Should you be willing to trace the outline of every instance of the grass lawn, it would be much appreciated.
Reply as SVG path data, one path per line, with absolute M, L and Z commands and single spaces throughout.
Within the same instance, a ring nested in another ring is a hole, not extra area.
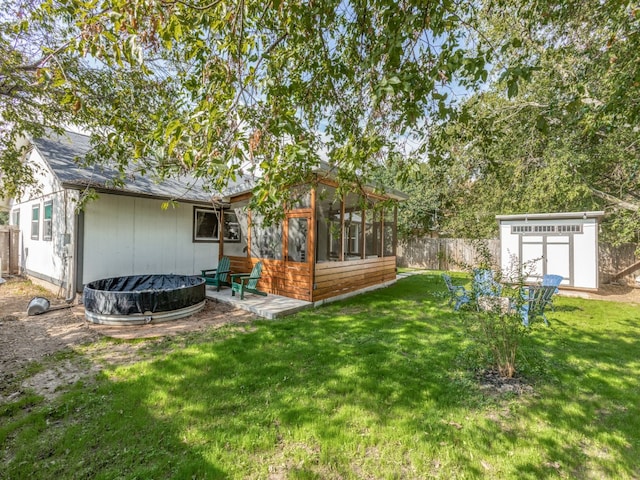
M 519 374 L 532 388 L 523 395 L 482 389 L 473 371 L 473 356 L 458 317 L 435 292 L 445 290 L 440 277 L 434 272 L 399 280 L 394 286 L 276 321 L 266 321 L 148 343 L 148 360 L 107 370 L 97 380 L 78 385 L 51 403 L 33 395 L 0 407 L 0 478 L 141 478 L 262 478 L 266 479 L 363 478 L 586 478 L 636 479 L 640 477 L 640 306 L 560 297 L 548 317 L 552 326 L 534 324 L 524 342 Z

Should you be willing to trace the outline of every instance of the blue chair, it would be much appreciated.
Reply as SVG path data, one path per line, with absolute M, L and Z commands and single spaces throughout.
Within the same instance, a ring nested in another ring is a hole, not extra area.
M 449 295 L 449 300 L 448 305 L 451 306 L 455 302 L 454 310 L 457 311 L 464 304 L 469 303 L 471 299 L 468 292 L 463 286 L 459 286 L 453 285 L 451 278 L 449 275 L 443 273 L 442 277 L 447 287 Z
M 542 286 L 551 286 L 555 287 L 554 293 L 559 293 L 559 287 L 564 278 L 564 277 L 560 275 L 548 274 L 544 274 L 542 281 Z M 554 311 L 553 299 L 549 299 L 549 305 Z
M 519 311 L 524 326 L 529 326 L 530 322 L 537 316 L 541 316 L 547 326 L 549 324 L 545 314 L 545 310 L 547 306 L 551 305 L 551 299 L 557 287 L 551 285 L 549 286 L 531 286 L 522 288 L 520 293 L 523 301 Z
M 473 291 L 477 302 L 482 297 L 500 297 L 502 293 L 502 285 L 495 281 L 493 271 L 488 269 L 473 269 L 474 276 L 473 281 Z
M 560 275 L 548 274 L 544 274 L 543 277 L 542 282 L 542 286 L 552 286 L 556 287 L 555 293 L 558 293 L 559 291 L 558 287 L 560 286 L 562 281 L 563 281 L 564 277 Z

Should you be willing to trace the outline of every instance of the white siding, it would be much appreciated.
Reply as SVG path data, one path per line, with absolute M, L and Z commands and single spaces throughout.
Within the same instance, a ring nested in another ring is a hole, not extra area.
M 34 148 L 26 159 L 34 168 L 36 178 L 39 188 L 29 188 L 20 199 L 13 204 L 10 218 L 14 218 L 15 211 L 20 211 L 20 265 L 22 271 L 56 285 L 61 285 L 65 287 L 69 277 L 69 264 L 72 260 L 70 256 L 72 254 L 71 247 L 66 242 L 73 238 L 73 232 L 74 224 L 73 220 L 76 194 L 63 189 L 38 152 Z M 50 240 L 43 240 L 44 228 L 44 204 L 52 200 L 52 235 Z M 32 209 L 34 205 L 39 206 L 39 231 L 37 239 L 31 239 Z
M 599 283 L 598 281 L 597 246 L 598 239 L 597 235 L 598 229 L 598 224 L 593 220 L 586 220 L 583 226 L 583 235 L 574 235 L 574 287 L 597 288 Z
M 107 277 L 157 273 L 198 274 L 202 268 L 214 268 L 217 264 L 219 244 L 215 243 L 193 243 L 192 238 L 192 230 L 193 206 L 188 204 L 180 204 L 176 207 L 162 210 L 160 200 L 101 194 L 98 200 L 89 203 L 85 211 L 84 234 L 84 250 L 82 279 L 83 283 Z
M 514 220 L 500 220 L 502 270 L 506 273 L 513 268 L 513 257 L 517 259 L 515 264 L 525 264 L 534 265 L 534 271 L 528 281 L 537 281 L 545 273 L 562 275 L 564 279 L 562 284 L 578 288 L 586 288 L 595 289 L 599 287 L 598 270 L 598 222 L 596 218 L 565 218 L 548 216 L 544 219 Z M 552 233 L 543 233 L 533 234 L 534 230 L 530 230 L 525 234 L 512 233 L 512 226 L 536 228 L 547 225 L 565 226 L 574 225 L 581 225 L 582 231 L 564 235 L 557 230 Z M 546 258 L 542 257 L 546 251 Z
M 519 260 L 519 236 L 511 234 L 511 225 L 509 224 L 501 223 L 500 228 L 501 252 L 501 263 L 503 274 L 507 279 L 513 276 L 513 269 L 517 272 L 517 268 Z

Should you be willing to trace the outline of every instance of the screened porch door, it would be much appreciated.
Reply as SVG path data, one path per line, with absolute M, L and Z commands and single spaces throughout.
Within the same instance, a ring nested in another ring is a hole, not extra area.
M 287 290 L 295 292 L 296 297 L 310 301 L 311 299 L 312 287 L 311 263 L 314 258 L 312 247 L 311 223 L 311 215 L 307 213 L 296 212 L 287 214 L 284 223 L 285 230 L 284 235 L 284 259 L 285 281 L 287 284 Z
M 285 246 L 285 261 L 292 263 L 308 263 L 311 257 L 309 228 L 311 223 L 310 215 L 304 214 L 287 214 L 286 219 Z

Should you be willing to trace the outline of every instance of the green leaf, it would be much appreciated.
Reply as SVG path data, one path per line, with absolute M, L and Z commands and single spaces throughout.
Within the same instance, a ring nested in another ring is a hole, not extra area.
M 547 121 L 545 117 L 541 115 L 537 115 L 539 116 L 536 119 L 536 128 L 541 132 L 545 133 L 545 134 L 549 132 L 549 126 Z

